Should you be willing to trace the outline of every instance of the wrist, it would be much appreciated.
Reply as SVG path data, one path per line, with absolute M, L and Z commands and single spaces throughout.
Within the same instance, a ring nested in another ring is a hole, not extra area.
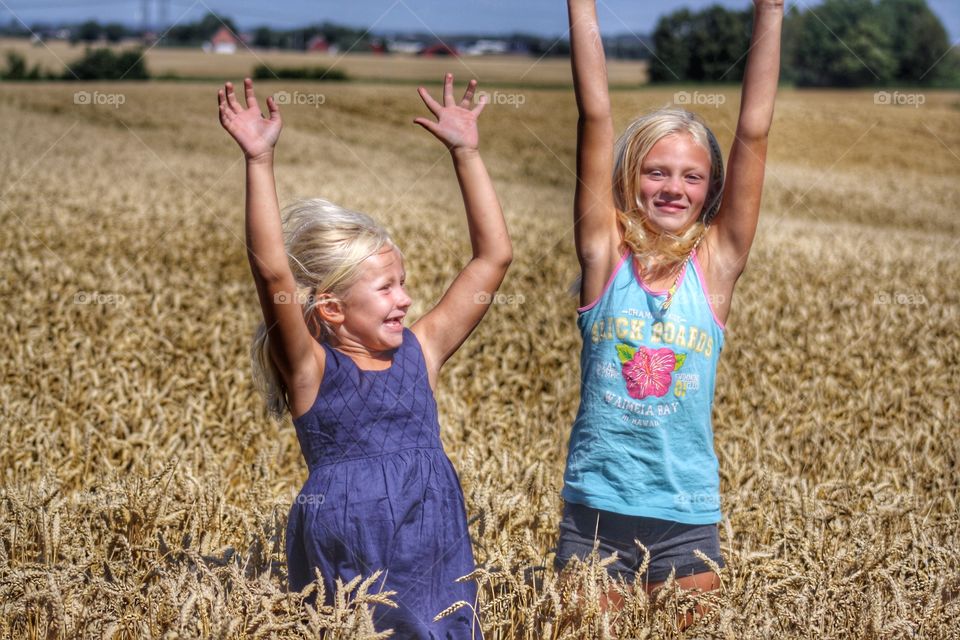
M 454 147 L 450 149 L 451 156 L 453 156 L 454 160 L 468 160 L 480 157 L 479 149 L 475 147 Z
M 247 166 L 260 165 L 272 165 L 274 157 L 274 152 L 272 148 L 268 151 L 252 155 L 245 155 Z

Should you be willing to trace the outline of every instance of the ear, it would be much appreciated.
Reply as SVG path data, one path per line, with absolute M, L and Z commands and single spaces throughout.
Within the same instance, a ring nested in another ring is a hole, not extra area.
M 315 311 L 323 321 L 332 326 L 342 324 L 344 319 L 343 302 L 331 294 L 326 293 L 319 295 L 315 307 Z

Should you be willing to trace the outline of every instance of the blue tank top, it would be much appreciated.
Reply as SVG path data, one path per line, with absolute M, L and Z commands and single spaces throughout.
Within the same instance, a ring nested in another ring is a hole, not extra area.
M 572 429 L 562 494 L 565 500 L 616 513 L 656 518 L 690 524 L 708 524 L 720 521 L 718 462 L 714 451 L 711 415 L 716 369 L 724 337 L 724 328 L 711 307 L 696 253 L 685 263 L 669 310 L 660 312 L 667 291 L 651 291 L 642 281 L 629 251 L 623 255 L 598 300 L 578 310 L 578 323 L 583 341 L 581 356 L 581 399 L 578 413 Z

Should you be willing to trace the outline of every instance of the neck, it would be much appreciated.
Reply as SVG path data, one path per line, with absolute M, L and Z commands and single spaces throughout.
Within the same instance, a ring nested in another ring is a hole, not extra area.
M 333 332 L 329 337 L 328 344 L 350 358 L 357 362 L 369 363 L 373 364 L 380 363 L 391 363 L 395 349 L 380 351 L 371 350 L 359 342 L 348 337 L 342 337 Z

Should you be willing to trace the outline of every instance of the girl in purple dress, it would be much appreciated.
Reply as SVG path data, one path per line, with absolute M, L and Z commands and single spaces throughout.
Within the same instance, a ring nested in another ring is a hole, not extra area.
M 278 417 L 290 412 L 310 475 L 290 511 L 287 532 L 289 588 L 301 591 L 320 569 L 328 604 L 332 604 L 335 578 L 346 581 L 382 570 L 378 587 L 395 592 L 396 608 L 376 605 L 373 624 L 405 638 L 460 638 L 481 637 L 474 613 L 476 584 L 454 581 L 475 569 L 462 492 L 457 475 L 441 446 L 434 391 L 440 369 L 482 319 L 512 260 L 512 249 L 499 202 L 478 150 L 477 119 L 484 104 L 472 105 L 477 81 L 471 81 L 461 101 L 454 101 L 452 75 L 446 74 L 441 105 L 421 87 L 419 94 L 436 119 L 415 119 L 449 149 L 465 202 L 473 255 L 436 306 L 407 328 L 403 324 L 412 301 L 407 292 L 403 256 L 386 232 L 369 217 L 320 200 L 301 201 L 286 209 L 282 224 L 273 174 L 273 153 L 282 125 L 275 99 L 267 97 L 268 118 L 261 114 L 250 79 L 244 80 L 246 107 L 242 106 L 229 82 L 218 94 L 221 124 L 239 144 L 246 158 L 247 191 L 246 224 L 248 255 L 264 318 L 253 343 L 255 369 L 271 412 Z M 460 600 L 470 604 L 437 621 L 436 615 Z

